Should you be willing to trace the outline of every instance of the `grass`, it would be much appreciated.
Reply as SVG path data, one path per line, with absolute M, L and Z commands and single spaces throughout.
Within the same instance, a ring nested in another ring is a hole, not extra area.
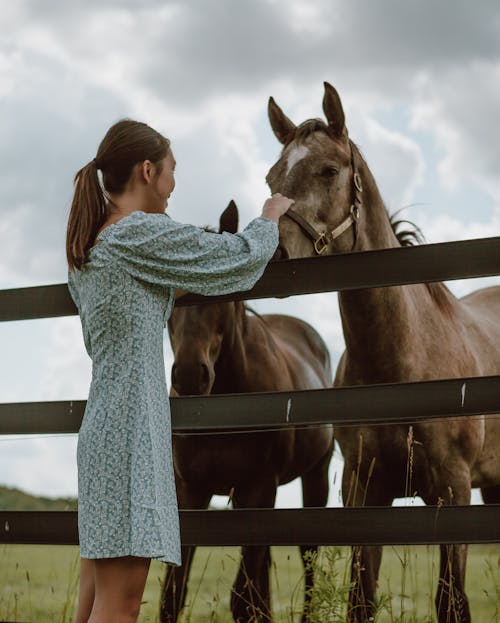
M 73 546 L 0 545 L 0 620 L 19 621 L 30 623 L 72 623 L 76 608 L 79 571 L 79 549 Z M 436 546 L 385 547 L 379 583 L 380 608 L 376 619 L 378 623 L 419 623 L 434 621 L 434 597 L 440 553 Z M 195 556 L 183 623 L 224 623 L 232 621 L 229 608 L 229 591 L 236 574 L 239 558 L 239 548 L 199 548 Z M 473 620 L 485 623 L 500 621 L 500 547 L 496 545 L 469 546 L 467 586 Z M 318 569 L 317 580 L 313 598 L 313 621 L 344 621 L 346 598 L 349 582 L 349 548 L 322 547 L 316 563 Z M 271 569 L 273 621 L 277 623 L 295 623 L 300 620 L 303 595 L 303 572 L 298 547 L 273 547 Z M 161 583 L 166 567 L 162 562 L 152 561 L 138 623 L 154 623 L 158 621 L 158 605 Z

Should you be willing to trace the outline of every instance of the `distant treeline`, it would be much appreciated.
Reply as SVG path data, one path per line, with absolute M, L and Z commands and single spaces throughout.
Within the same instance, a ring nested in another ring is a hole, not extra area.
M 0 486 L 0 510 L 17 510 L 21 511 L 30 510 L 44 511 L 61 510 L 73 511 L 77 510 L 77 498 L 53 498 L 38 496 L 34 496 L 17 489 L 4 486 Z
M 41 511 L 45 510 L 50 511 L 50 510 L 77 511 L 78 507 L 78 502 L 77 498 L 52 498 L 40 496 L 35 496 L 24 492 L 18 489 L 0 485 L 0 510 L 28 511 L 33 510 Z M 229 506 L 214 505 L 210 504 L 209 509 L 223 510 Z

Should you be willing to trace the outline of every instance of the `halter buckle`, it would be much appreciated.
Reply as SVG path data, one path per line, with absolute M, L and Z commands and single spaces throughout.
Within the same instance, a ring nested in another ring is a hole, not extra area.
M 326 250 L 328 246 L 328 241 L 326 237 L 325 233 L 321 233 L 318 237 L 314 242 L 314 248 L 317 254 L 319 255 L 323 254 Z
M 354 221 L 356 222 L 359 220 L 360 216 L 360 206 L 353 204 L 350 209 L 351 215 Z
M 359 174 L 360 173 L 354 172 L 353 179 L 355 187 L 359 192 L 362 192 L 363 191 L 363 187 L 361 178 Z

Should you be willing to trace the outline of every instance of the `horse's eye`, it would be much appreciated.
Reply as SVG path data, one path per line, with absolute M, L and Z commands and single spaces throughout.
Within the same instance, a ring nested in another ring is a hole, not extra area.
M 327 178 L 331 178 L 338 174 L 338 171 L 334 166 L 330 165 L 326 165 L 321 169 L 320 174 L 323 177 Z

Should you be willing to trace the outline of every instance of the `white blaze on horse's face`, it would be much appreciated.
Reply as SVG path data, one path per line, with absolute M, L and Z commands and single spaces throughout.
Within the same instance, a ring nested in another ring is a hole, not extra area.
M 287 157 L 287 168 L 286 175 L 288 175 L 292 169 L 298 162 L 306 157 L 310 153 L 308 148 L 304 145 L 299 145 L 301 146 L 296 146 L 292 148 Z

